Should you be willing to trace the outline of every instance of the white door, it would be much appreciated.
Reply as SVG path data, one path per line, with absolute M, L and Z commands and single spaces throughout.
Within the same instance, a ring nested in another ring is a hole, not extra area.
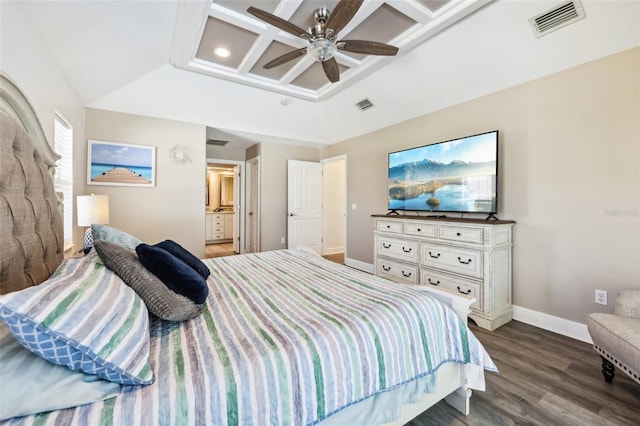
M 240 233 L 239 218 L 242 213 L 243 206 L 241 206 L 241 184 L 240 167 L 235 165 L 233 169 L 234 173 L 234 201 L 233 228 L 233 250 L 236 254 L 240 252 Z
M 322 163 L 288 160 L 288 167 L 288 248 L 295 248 L 301 246 L 305 246 L 312 249 L 321 255 L 322 249 Z
M 246 212 L 245 229 L 245 247 L 248 253 L 260 252 L 260 242 L 259 240 L 260 234 L 260 158 L 257 157 L 248 161 L 246 169 L 248 186 L 248 191 L 245 212 Z

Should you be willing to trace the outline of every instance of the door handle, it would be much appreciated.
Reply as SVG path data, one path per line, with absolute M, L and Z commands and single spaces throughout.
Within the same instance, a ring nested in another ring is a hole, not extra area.
M 296 216 L 297 216 L 297 215 L 293 213 L 289 213 L 288 215 L 289 217 Z

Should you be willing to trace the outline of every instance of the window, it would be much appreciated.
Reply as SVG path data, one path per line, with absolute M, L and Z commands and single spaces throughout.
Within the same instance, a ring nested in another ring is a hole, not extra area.
M 63 213 L 64 245 L 65 250 L 69 249 L 73 243 L 73 210 L 74 206 L 73 199 L 73 127 L 57 113 L 55 115 L 54 140 L 54 150 L 62 157 L 57 163 L 56 172 L 54 176 L 54 183 L 55 191 L 63 193 L 64 208 Z

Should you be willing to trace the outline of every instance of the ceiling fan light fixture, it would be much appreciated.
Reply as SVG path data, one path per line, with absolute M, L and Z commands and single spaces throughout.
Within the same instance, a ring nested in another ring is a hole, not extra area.
M 321 62 L 322 69 L 330 82 L 335 83 L 340 80 L 340 72 L 339 65 L 335 58 L 335 54 L 338 49 L 349 52 L 368 55 L 376 55 L 393 56 L 397 54 L 398 48 L 384 43 L 364 40 L 337 40 L 338 35 L 357 13 L 364 0 L 339 0 L 332 13 L 325 6 L 315 10 L 313 16 L 316 23 L 306 31 L 296 25 L 273 14 L 251 6 L 247 10 L 250 14 L 282 31 L 301 38 L 307 42 L 307 46 L 288 52 L 273 59 L 263 65 L 264 69 L 270 69 L 301 57 L 306 53 L 316 61 Z
M 322 62 L 332 58 L 337 50 L 335 43 L 325 38 L 317 38 L 319 39 L 312 40 L 307 48 L 307 53 L 315 59 Z

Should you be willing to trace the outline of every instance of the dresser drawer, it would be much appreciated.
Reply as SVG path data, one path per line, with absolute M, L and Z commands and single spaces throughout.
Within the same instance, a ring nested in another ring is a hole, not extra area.
M 394 281 L 412 284 L 417 284 L 419 279 L 419 270 L 417 266 L 404 264 L 400 262 L 396 262 L 388 259 L 378 258 L 376 264 L 376 275 L 385 277 Z
M 386 232 L 403 233 L 403 222 L 393 221 L 378 220 L 376 223 L 376 229 L 379 231 Z
M 377 246 L 377 254 L 380 255 L 394 258 L 416 263 L 418 262 L 419 256 L 418 242 L 410 240 L 402 240 L 391 238 L 384 236 L 376 236 Z
M 460 227 L 456 226 L 441 225 L 440 227 L 439 238 L 443 240 L 481 244 L 483 243 L 483 229 L 481 228 Z
M 421 256 L 421 264 L 427 266 L 472 277 L 482 278 L 483 273 L 482 250 L 465 249 L 435 244 L 422 243 Z
M 436 238 L 437 234 L 437 225 L 433 224 L 423 223 L 410 223 L 405 223 L 405 234 L 416 236 Z
M 479 283 L 478 283 L 449 275 L 439 273 L 430 269 L 421 268 L 420 277 L 420 284 L 424 286 L 442 288 L 465 295 L 476 298 L 474 303 L 470 305 L 471 308 L 481 312 L 483 308 L 481 287 Z

